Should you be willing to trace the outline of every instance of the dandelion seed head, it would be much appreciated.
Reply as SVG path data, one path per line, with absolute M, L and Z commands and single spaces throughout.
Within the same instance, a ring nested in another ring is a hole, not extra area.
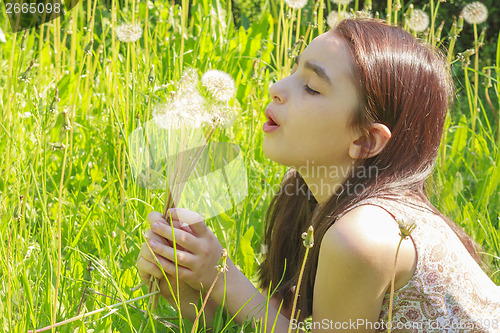
M 233 125 L 237 117 L 238 112 L 235 108 L 223 103 L 218 103 L 211 106 L 211 109 L 206 113 L 205 123 L 210 126 L 215 127 L 229 127 Z
M 422 10 L 418 9 L 415 9 L 412 15 L 409 20 L 408 24 L 410 29 L 416 32 L 421 32 L 427 29 L 427 28 L 429 24 L 429 18 L 427 14 Z
M 488 12 L 487 7 L 482 3 L 477 1 L 468 4 L 464 7 L 462 11 L 464 20 L 468 23 L 471 24 L 480 24 L 486 21 L 486 20 L 488 16 Z
M 143 32 L 143 28 L 138 24 L 120 24 L 116 29 L 116 34 L 118 39 L 123 42 L 132 42 L 136 41 L 142 37 Z
M 373 18 L 373 14 L 368 10 L 367 9 L 363 9 L 363 10 L 355 12 L 354 15 L 355 18 Z
M 199 83 L 198 73 L 196 69 L 189 67 L 182 72 L 180 80 L 179 83 L 178 93 L 182 95 L 183 94 L 199 93 L 198 87 Z
M 334 10 L 332 10 L 328 15 L 326 20 L 329 27 L 333 28 L 337 25 L 340 20 L 345 19 L 349 19 L 354 18 L 352 14 L 348 12 L 342 11 L 340 13 Z
M 304 7 L 306 5 L 307 1 L 308 0 L 285 0 L 285 3 L 290 7 L 294 9 L 300 9 Z
M 157 125 L 163 128 L 179 128 L 182 126 L 197 128 L 206 122 L 206 117 L 203 112 L 205 101 L 203 97 L 198 93 L 193 93 L 192 95 L 186 96 L 182 95 L 167 103 L 158 105 L 153 108 L 153 119 Z
M 226 102 L 233 98 L 236 92 L 235 83 L 233 79 L 229 74 L 219 70 L 210 70 L 202 75 L 201 81 L 202 85 L 209 91 L 216 100 Z
M 353 0 L 330 0 L 334 3 L 338 5 L 347 5 Z

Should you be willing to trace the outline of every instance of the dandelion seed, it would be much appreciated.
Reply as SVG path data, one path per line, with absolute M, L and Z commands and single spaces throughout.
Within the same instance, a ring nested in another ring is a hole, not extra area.
M 353 15 L 350 13 L 343 11 L 340 12 L 340 14 L 336 11 L 334 10 L 330 12 L 326 20 L 329 27 L 332 28 L 336 26 L 339 21 L 340 20 L 345 19 L 349 19 L 353 18 Z
M 285 0 L 285 3 L 290 7 L 294 9 L 300 9 L 304 7 L 306 5 L 307 1 L 308 0 Z
M 471 24 L 480 24 L 486 21 L 486 20 L 488 16 L 488 12 L 487 7 L 482 3 L 477 1 L 468 4 L 464 7 L 462 11 L 464 20 L 468 23 Z
M 347 5 L 353 0 L 330 0 L 334 3 L 338 5 Z
M 427 14 L 422 10 L 418 9 L 415 9 L 412 15 L 409 20 L 409 28 L 414 31 L 417 32 L 421 32 L 427 29 L 427 28 L 429 24 L 429 18 Z
M 234 96 L 236 91 L 235 87 L 235 83 L 232 77 L 228 74 L 222 71 L 218 70 L 210 70 L 202 75 L 201 81 L 202 85 L 211 93 L 216 100 L 225 102 L 230 100 Z
M 30 112 L 26 112 L 22 114 L 21 113 L 21 118 L 28 118 L 32 116 L 32 113 Z
M 142 37 L 143 32 L 143 28 L 138 24 L 120 24 L 116 29 L 116 34 L 118 39 L 123 42 L 132 42 L 136 41 Z

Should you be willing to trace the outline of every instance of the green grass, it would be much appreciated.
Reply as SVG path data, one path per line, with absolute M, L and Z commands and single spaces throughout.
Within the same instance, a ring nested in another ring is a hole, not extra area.
M 160 211 L 164 205 L 162 193 L 141 188 L 132 177 L 126 148 L 128 134 L 149 119 L 151 106 L 168 98 L 175 85 L 161 86 L 178 80 L 184 67 L 193 66 L 201 73 L 209 69 L 221 69 L 234 76 L 237 86 L 237 99 L 243 111 L 233 128 L 217 131 L 212 140 L 238 143 L 241 148 L 247 169 L 249 196 L 232 210 L 206 221 L 232 259 L 253 282 L 262 255 L 260 245 L 264 215 L 273 193 L 286 168 L 267 159 L 262 152 L 264 109 L 269 102 L 268 85 L 289 74 L 292 57 L 301 52 L 311 39 L 328 28 L 323 20 L 316 22 L 312 18 L 325 16 L 335 6 L 328 1 L 325 9 L 316 1 L 310 1 L 302 14 L 298 30 L 292 19 L 300 14 L 275 1 L 269 1 L 247 30 L 232 23 L 230 2 L 202 0 L 188 6 L 185 0 L 181 6 L 158 0 L 151 9 L 146 2 L 123 1 L 121 6 L 113 0 L 109 6 L 93 1 L 80 2 L 67 16 L 23 33 L 12 34 L 5 13 L 0 14 L 0 28 L 6 33 L 7 43 L 0 43 L 0 149 L 3 153 L 0 174 L 0 331 L 23 332 L 68 319 L 84 311 L 88 312 L 147 294 L 146 288 L 130 292 L 140 281 L 135 264 L 147 227 L 146 216 L 152 210 Z M 480 244 L 491 261 L 492 279 L 500 285 L 500 162 L 498 118 L 500 87 L 500 38 L 495 59 L 482 59 L 479 44 L 470 46 L 480 55 L 463 68 L 454 49 L 450 54 L 457 91 L 456 101 L 449 113 L 439 159 L 432 180 L 432 202 L 461 226 Z M 123 306 L 107 316 L 105 311 L 58 328 L 62 332 L 132 332 L 140 327 L 147 298 Z M 119 43 L 112 28 L 122 21 L 140 23 L 145 29 L 144 37 L 133 43 Z M 454 30 L 445 26 L 440 40 L 436 31 L 420 36 L 446 49 L 453 43 Z M 176 311 L 165 302 L 160 301 L 159 315 L 178 325 Z M 392 11 L 393 20 L 403 21 L 407 7 Z M 156 70 L 154 86 L 147 81 L 152 64 Z M 440 22 L 438 6 L 434 3 L 435 17 Z M 240 332 L 229 322 L 227 331 Z M 57 88 L 59 99 L 57 106 L 53 102 Z M 156 330 L 167 331 L 162 325 L 156 325 Z M 303 42 L 296 43 L 298 36 L 304 36 Z M 191 329 L 188 322 L 182 331 Z M 228 323 L 221 319 L 220 328 Z

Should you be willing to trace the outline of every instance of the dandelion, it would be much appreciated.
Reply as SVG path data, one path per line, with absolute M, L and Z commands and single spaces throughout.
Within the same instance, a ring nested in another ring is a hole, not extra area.
M 116 34 L 118 39 L 123 42 L 132 42 L 136 41 L 140 38 L 142 37 L 143 31 L 142 27 L 138 24 L 120 24 L 116 29 Z
M 400 239 L 396 251 L 394 262 L 391 282 L 390 297 L 389 309 L 388 318 L 388 323 L 392 324 L 392 312 L 394 293 L 395 276 L 396 266 L 398 255 L 402 241 L 411 235 L 411 234 L 416 227 L 415 221 L 411 218 L 405 216 L 400 219 L 398 217 L 397 221 L 399 226 L 400 232 Z M 390 326 L 387 332 L 391 333 L 391 328 Z
M 488 12 L 487 7 L 482 3 L 477 1 L 468 4 L 464 7 L 462 11 L 463 17 L 466 22 L 470 24 L 480 24 L 486 21 L 486 20 L 488 16 Z
M 363 10 L 355 12 L 354 15 L 354 17 L 358 19 L 361 18 L 373 18 L 373 14 L 368 10 L 367 9 L 363 9 Z
M 185 96 L 178 98 L 171 102 L 157 105 L 153 108 L 153 121 L 159 126 L 166 129 L 171 128 L 179 128 L 182 126 L 197 128 L 206 122 L 206 118 L 203 114 L 204 99 L 199 95 L 193 95 L 192 98 Z
M 330 0 L 334 3 L 338 5 L 347 5 L 353 0 Z
M 340 12 L 340 16 L 339 13 L 336 11 L 334 10 L 330 12 L 326 20 L 329 27 L 332 28 L 336 26 L 339 21 L 340 20 L 345 19 L 349 19 L 353 18 L 353 15 L 350 13 L 343 11 Z
M 229 127 L 233 125 L 236 119 L 237 113 L 235 109 L 226 104 L 218 103 L 211 106 L 211 110 L 206 114 L 205 121 L 206 124 L 212 127 Z
M 307 1 L 308 0 L 285 0 L 285 3 L 290 7 L 294 9 L 300 9 L 304 7 L 306 5 Z
M 429 24 L 429 18 L 427 14 L 422 10 L 418 9 L 415 9 L 412 15 L 409 20 L 409 28 L 414 31 L 417 32 L 421 32 L 427 29 L 427 28 Z
M 235 87 L 235 83 L 232 77 L 228 74 L 222 71 L 218 70 L 210 70 L 202 75 L 201 81 L 202 85 L 211 93 L 216 100 L 225 102 L 229 100 L 234 97 L 236 91 Z

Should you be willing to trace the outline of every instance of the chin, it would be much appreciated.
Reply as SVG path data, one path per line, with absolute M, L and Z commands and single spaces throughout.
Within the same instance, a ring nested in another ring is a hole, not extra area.
M 275 162 L 292 168 L 293 162 L 290 158 L 290 155 L 287 155 L 288 151 L 282 149 L 273 145 L 272 143 L 268 142 L 266 144 L 266 138 L 264 138 L 264 141 L 262 149 L 263 149 L 263 153 L 266 157 Z

